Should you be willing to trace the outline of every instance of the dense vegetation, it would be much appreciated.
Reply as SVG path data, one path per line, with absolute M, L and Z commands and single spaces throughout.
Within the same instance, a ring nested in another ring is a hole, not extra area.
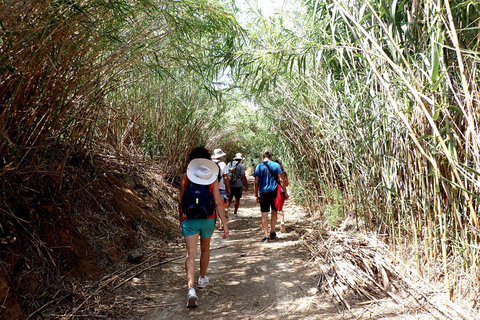
M 208 0 L 78 1 L 53 1 L 13 1 L 0 4 L 0 118 L 1 218 L 0 233 L 21 232 L 20 221 L 29 217 L 28 210 L 20 216 L 17 207 L 28 207 L 23 193 L 30 192 L 32 181 L 46 179 L 56 191 L 65 188 L 65 166 L 73 162 L 90 163 L 94 153 L 104 150 L 138 156 L 163 163 L 168 175 L 175 176 L 183 169 L 186 156 L 193 146 L 204 144 L 246 154 L 250 164 L 258 162 L 261 151 L 267 147 L 283 159 L 295 184 L 294 192 L 303 204 L 326 217 L 334 225 L 345 215 L 354 215 L 371 230 L 388 234 L 388 241 L 399 250 L 413 245 L 418 269 L 428 279 L 444 279 L 446 293 L 452 298 L 475 300 L 479 285 L 479 205 L 480 167 L 478 117 L 478 67 L 480 5 L 476 1 L 454 2 L 416 1 L 306 0 L 266 18 L 254 7 L 245 12 L 240 26 L 235 17 L 236 10 L 232 3 L 222 5 Z
M 54 0 L 50 1 L 0 1 L 0 257 L 2 273 L 0 273 L 1 318 L 24 319 L 47 304 L 60 302 L 56 293 L 67 291 L 59 296 L 71 297 L 73 291 L 56 284 L 65 280 L 64 276 L 91 276 L 97 268 L 90 265 L 92 255 L 103 268 L 118 258 L 118 252 L 131 247 L 142 237 L 141 231 L 150 225 L 160 229 L 152 234 L 171 235 L 171 230 L 159 223 L 152 213 L 167 215 L 171 185 L 151 185 L 143 175 L 143 192 L 158 203 L 148 204 L 130 190 L 144 167 L 158 166 L 157 173 L 165 180 L 173 181 L 185 165 L 186 156 L 194 146 L 206 143 L 219 126 L 218 115 L 224 108 L 215 80 L 232 63 L 231 58 L 243 34 L 233 15 L 217 4 L 206 1 L 143 0 L 139 1 L 73 1 Z M 27 313 L 23 315 L 18 300 Z
M 219 97 L 213 81 L 229 64 L 236 41 L 242 37 L 242 31 L 235 22 L 233 15 L 205 1 L 83 1 L 79 2 L 59 1 L 18 1 L 11 5 L 3 4 L 2 9 L 2 36 L 1 45 L 2 83 L 0 95 L 2 107 L 0 119 L 2 133 L 1 154 L 5 155 L 2 166 L 24 167 L 40 165 L 54 153 L 58 155 L 88 149 L 99 143 L 106 143 L 105 147 L 166 157 L 173 161 L 183 161 L 187 146 L 205 142 L 206 133 L 215 123 L 213 119 L 220 110 Z
M 248 91 L 255 96 L 275 134 L 283 139 L 281 153 L 288 154 L 290 170 L 296 175 L 298 191 L 304 195 L 305 204 L 322 212 L 333 224 L 345 214 L 361 218 L 370 229 L 387 234 L 393 248 L 401 251 L 413 247 L 418 269 L 427 279 L 443 279 L 448 297 L 467 298 L 474 303 L 479 281 L 479 184 L 478 86 L 479 38 L 480 6 L 477 2 L 395 1 L 334 1 L 305 1 L 303 6 L 266 19 L 262 17 L 247 29 L 254 30 L 250 48 L 242 57 L 253 62 L 237 76 L 244 83 L 253 83 Z

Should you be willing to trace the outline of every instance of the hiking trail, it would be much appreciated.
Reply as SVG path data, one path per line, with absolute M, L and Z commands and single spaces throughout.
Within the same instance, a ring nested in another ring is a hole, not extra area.
M 127 303 L 129 311 L 122 319 L 143 319 L 147 320 L 166 319 L 383 319 L 442 319 L 419 308 L 415 309 L 406 305 L 400 305 L 391 299 L 384 299 L 367 302 L 360 300 L 354 295 L 347 296 L 348 309 L 326 292 L 319 290 L 319 269 L 307 247 L 302 244 L 301 235 L 311 227 L 303 209 L 286 200 L 284 210 L 287 233 L 278 232 L 281 226 L 277 223 L 277 238 L 265 244 L 261 240 L 263 236 L 260 209 L 253 196 L 253 177 L 249 176 L 250 189 L 242 198 L 237 219 L 232 219 L 234 204 L 233 202 L 228 213 L 229 219 L 230 238 L 223 240 L 217 226 L 211 242 L 211 258 L 207 273 L 210 278 L 210 284 L 204 289 L 196 289 L 199 299 L 197 308 L 186 308 L 186 280 L 184 268 L 185 252 L 183 241 L 179 241 L 177 246 L 169 247 L 169 255 L 163 261 L 143 270 L 139 266 L 136 276 L 124 282 L 122 290 L 116 291 L 116 301 L 124 310 Z M 198 252 L 196 262 L 196 280 L 198 280 L 200 251 Z
M 277 238 L 266 244 L 262 242 L 261 217 L 259 206 L 253 195 L 253 178 L 249 177 L 250 188 L 248 193 L 244 193 L 238 212 L 239 218 L 232 219 L 234 203 L 230 206 L 228 223 L 230 231 L 230 237 L 224 241 L 221 237 L 222 232 L 216 229 L 211 242 L 211 258 L 207 273 L 210 278 L 210 284 L 204 289 L 196 289 L 199 299 L 197 308 L 186 308 L 186 281 L 184 267 L 184 257 L 166 264 L 157 269 L 143 273 L 133 285 L 146 302 L 136 305 L 136 313 L 143 314 L 142 319 L 277 319 L 283 318 L 298 319 L 312 319 L 329 314 L 334 320 L 337 311 L 333 305 L 318 299 L 316 292 L 317 272 L 307 267 L 310 256 L 308 250 L 299 243 L 299 235 L 296 231 L 296 227 L 303 222 L 303 211 L 287 201 L 285 208 L 287 229 L 287 233 L 281 233 L 277 224 Z M 198 251 L 196 262 L 196 279 L 198 279 L 199 255 Z M 184 255 L 184 250 L 176 253 L 175 257 Z

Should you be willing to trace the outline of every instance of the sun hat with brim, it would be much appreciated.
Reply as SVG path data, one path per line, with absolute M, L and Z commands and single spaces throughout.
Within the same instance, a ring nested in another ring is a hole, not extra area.
M 219 148 L 217 149 L 215 149 L 213 155 L 210 157 L 213 159 L 217 159 L 222 157 L 226 155 L 226 153 L 225 153 Z
M 234 158 L 232 159 L 237 160 L 243 160 L 245 159 L 242 155 L 241 153 L 236 153 Z
M 209 185 L 217 179 L 218 175 L 219 169 L 216 163 L 208 159 L 194 159 L 188 164 L 187 171 L 187 175 L 188 179 L 194 183 L 202 185 Z

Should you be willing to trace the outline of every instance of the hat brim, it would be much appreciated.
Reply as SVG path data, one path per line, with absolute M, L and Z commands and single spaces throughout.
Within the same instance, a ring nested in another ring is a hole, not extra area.
M 226 153 L 221 153 L 223 154 L 215 155 L 211 156 L 212 159 L 215 159 L 220 158 L 226 155 Z
M 194 183 L 202 185 L 210 185 L 218 178 L 218 174 L 219 170 L 218 165 L 214 162 L 208 159 L 194 159 L 188 164 L 187 171 L 187 175 L 188 179 Z M 212 173 L 209 178 L 203 179 L 195 175 L 195 170 L 201 165 L 206 166 Z

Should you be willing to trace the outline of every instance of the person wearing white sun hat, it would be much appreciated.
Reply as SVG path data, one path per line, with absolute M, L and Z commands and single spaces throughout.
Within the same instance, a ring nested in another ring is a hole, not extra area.
M 180 183 L 179 206 L 179 219 L 186 245 L 186 257 L 185 266 L 188 290 L 187 295 L 187 307 L 196 307 L 198 298 L 194 287 L 195 283 L 195 260 L 197 253 L 197 246 L 198 238 L 200 237 L 201 252 L 200 261 L 200 275 L 197 286 L 204 289 L 209 283 L 209 278 L 206 274 L 210 258 L 210 245 L 211 237 L 215 229 L 215 210 L 211 206 L 211 215 L 204 218 L 187 218 L 188 209 L 191 208 L 185 203 L 190 190 L 196 187 L 200 190 L 201 186 L 208 186 L 209 192 L 206 196 L 211 199 L 213 195 L 214 206 L 224 228 L 222 238 L 225 239 L 229 237 L 229 232 L 222 202 L 219 191 L 218 178 L 218 174 L 219 170 L 217 164 L 210 160 L 210 154 L 208 150 L 203 147 L 197 147 L 191 152 L 189 162 L 186 173 L 182 174 Z M 196 202 L 201 203 L 205 202 L 203 198 L 197 198 Z

